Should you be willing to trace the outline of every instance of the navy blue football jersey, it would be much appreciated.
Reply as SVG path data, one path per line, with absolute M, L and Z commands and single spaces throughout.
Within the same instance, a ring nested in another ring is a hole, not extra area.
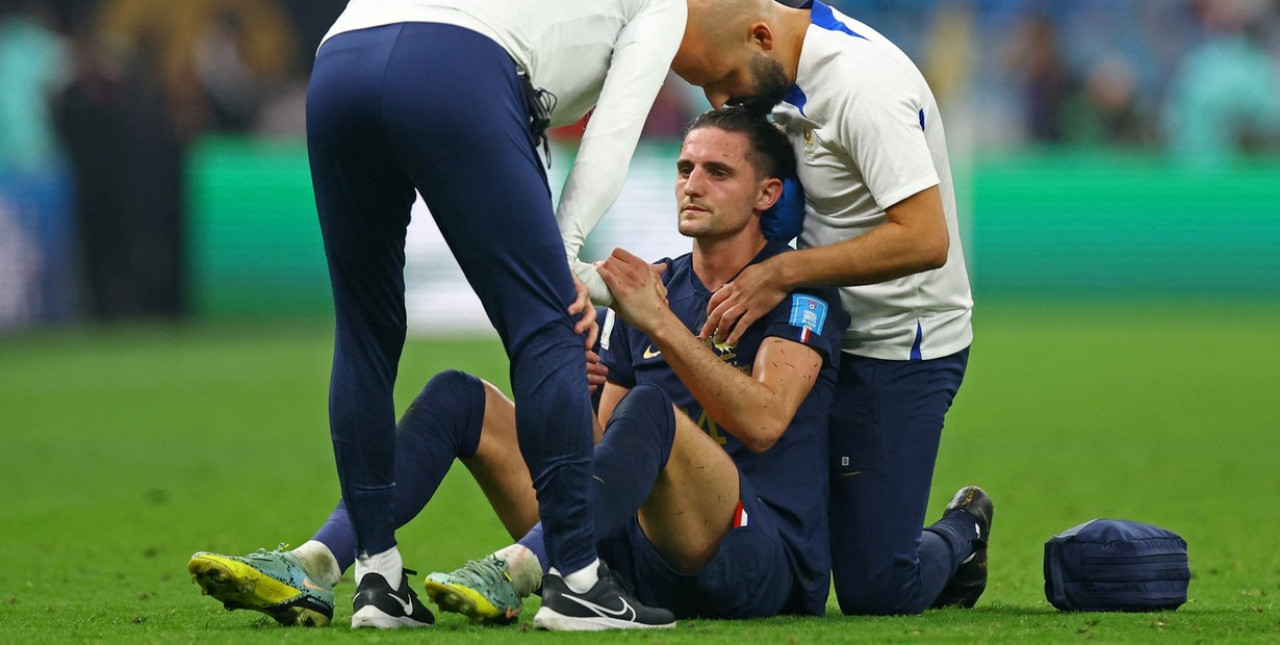
M 849 322 L 835 289 L 803 289 L 792 292 L 776 307 L 746 330 L 736 347 L 710 347 L 720 358 L 750 376 L 758 349 L 766 337 L 779 337 L 805 344 L 824 357 L 824 365 L 813 388 L 796 413 L 789 428 L 770 450 L 755 454 L 722 428 L 704 410 L 647 337 L 615 316 L 608 316 L 600 340 L 602 361 L 609 369 L 609 381 L 628 388 L 641 384 L 654 384 L 669 394 L 675 404 L 725 449 L 754 487 L 759 498 L 774 511 L 798 577 L 789 612 L 822 614 L 829 588 L 830 555 L 826 509 L 828 488 L 827 427 L 834 392 L 842 337 Z M 691 253 L 663 261 L 669 265 L 663 276 L 670 308 L 695 335 L 707 319 L 707 306 L 712 294 L 693 272 Z M 771 242 L 752 260 L 754 264 L 791 249 L 784 243 Z

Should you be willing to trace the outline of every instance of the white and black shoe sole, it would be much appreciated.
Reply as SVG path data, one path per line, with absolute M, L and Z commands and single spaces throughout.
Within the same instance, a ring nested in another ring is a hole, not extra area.
M 353 614 L 351 621 L 352 629 L 365 628 L 391 629 L 432 627 L 434 623 L 418 621 L 407 615 L 395 616 L 386 613 L 374 606 L 370 605 L 362 608 Z
M 611 618 L 601 616 L 589 617 L 568 616 L 561 614 L 543 605 L 536 613 L 533 619 L 535 629 L 551 631 L 599 631 L 625 629 L 667 629 L 676 627 L 676 622 L 656 624 L 647 624 L 634 621 Z

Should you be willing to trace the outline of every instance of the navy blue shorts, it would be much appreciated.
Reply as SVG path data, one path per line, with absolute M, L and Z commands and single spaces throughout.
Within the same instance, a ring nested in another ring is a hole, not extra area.
M 628 525 L 597 543 L 597 552 L 622 579 L 634 589 L 637 600 L 645 604 L 669 609 L 679 618 L 753 618 L 774 616 L 782 612 L 792 594 L 795 579 L 787 552 L 777 530 L 777 519 L 773 511 L 757 497 L 749 481 L 739 472 L 741 502 L 747 519 L 745 525 L 729 530 L 711 561 L 697 574 L 685 574 L 672 569 L 662 558 L 644 534 L 637 519 L 632 519 Z

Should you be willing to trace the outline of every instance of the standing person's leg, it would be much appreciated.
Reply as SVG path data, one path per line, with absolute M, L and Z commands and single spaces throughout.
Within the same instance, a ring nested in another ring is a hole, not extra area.
M 392 392 L 405 334 L 403 249 L 414 189 L 389 143 L 380 115 L 385 70 L 399 32 L 394 26 L 340 34 L 324 45 L 317 57 L 307 95 L 307 141 L 317 211 L 325 246 L 335 306 L 336 329 L 329 404 L 331 434 L 340 483 L 361 563 L 356 570 L 358 587 L 352 625 L 386 627 L 431 625 L 434 619 L 409 588 L 395 543 L 394 481 L 396 432 Z M 196 577 L 203 575 L 215 586 L 201 586 L 217 597 L 222 580 L 259 574 L 269 562 L 279 562 L 277 584 L 271 597 L 258 596 L 257 581 L 237 588 L 248 593 L 224 601 L 228 606 L 260 609 L 289 624 L 324 624 L 332 615 L 332 590 L 316 588 L 294 556 L 271 552 L 255 565 L 245 562 L 219 572 L 217 559 L 194 557 L 188 567 Z
M 373 557 L 356 567 L 358 581 L 367 570 L 380 574 L 392 588 L 400 587 L 402 564 L 395 548 L 393 495 L 395 447 L 395 413 L 392 393 L 406 328 L 403 269 L 405 236 L 413 197 L 412 183 L 401 168 L 381 123 L 380 106 L 384 72 L 398 33 L 393 26 L 338 35 L 321 47 L 309 86 L 307 105 L 307 138 L 316 203 L 328 260 L 336 318 L 336 334 L 330 391 L 330 425 L 342 494 L 350 513 L 360 552 Z
M 551 204 L 549 187 L 529 130 L 529 113 L 515 64 L 501 47 L 475 32 L 445 25 L 406 24 L 386 71 L 387 82 L 395 85 L 381 96 L 381 116 L 386 131 L 396 133 L 390 143 L 433 214 L 444 237 L 502 339 L 509 356 L 520 449 L 529 466 L 547 533 L 551 564 L 567 576 L 596 563 L 590 512 L 592 424 L 582 336 L 575 334 L 567 310 L 576 294 Z M 448 60 L 426 72 L 423 61 Z
M 968 349 L 953 356 L 926 361 L 889 361 L 845 355 L 841 361 L 839 382 L 830 427 L 832 470 L 830 508 L 832 535 L 833 578 L 840 607 L 845 614 L 914 614 L 930 607 L 963 560 L 973 553 L 972 541 L 977 538 L 972 522 L 950 515 L 922 532 L 931 482 L 945 416 L 964 376 Z

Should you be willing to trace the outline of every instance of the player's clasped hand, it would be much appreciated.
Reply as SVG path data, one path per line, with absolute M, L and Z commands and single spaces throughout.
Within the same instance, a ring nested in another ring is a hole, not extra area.
M 652 265 L 622 248 L 618 248 L 596 268 L 616 298 L 613 307 L 628 323 L 643 331 L 650 329 L 659 322 L 663 311 L 667 309 L 666 297 L 667 291 L 659 277 L 666 265 Z
M 746 267 L 732 282 L 727 283 L 714 293 L 708 304 L 708 318 L 698 335 L 703 339 L 712 339 L 719 343 L 736 345 L 746 329 L 775 307 L 786 295 L 786 290 L 772 282 L 774 274 L 767 261 Z

